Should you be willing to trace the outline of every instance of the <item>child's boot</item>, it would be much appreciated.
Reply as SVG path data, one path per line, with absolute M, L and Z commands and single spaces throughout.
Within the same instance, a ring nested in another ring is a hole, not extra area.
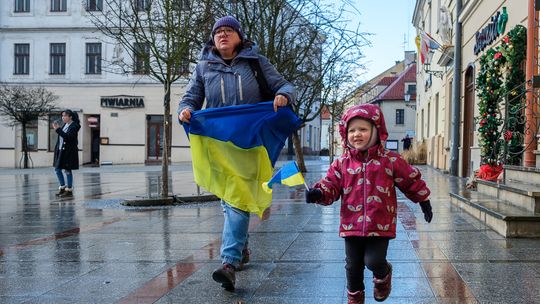
M 353 292 L 347 291 L 348 304 L 364 304 L 365 298 L 365 291 L 363 290 L 359 291 Z
M 212 277 L 215 281 L 222 284 L 222 287 L 228 291 L 234 291 L 235 287 L 235 267 L 229 264 L 225 263 L 222 267 L 219 268 L 213 272 Z
M 390 263 L 388 263 L 389 272 L 388 273 L 383 279 L 379 279 L 375 277 L 374 278 L 373 280 L 374 284 L 374 298 L 376 301 L 381 302 L 387 299 L 390 294 L 391 290 L 391 285 L 392 267 Z

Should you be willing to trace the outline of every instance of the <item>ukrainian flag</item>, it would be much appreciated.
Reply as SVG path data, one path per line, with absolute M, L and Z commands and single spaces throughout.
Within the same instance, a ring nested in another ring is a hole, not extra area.
M 265 209 L 270 206 L 272 197 L 270 193 L 264 191 L 260 185 L 272 177 L 273 167 L 288 136 L 300 126 L 301 122 L 289 107 L 280 107 L 276 113 L 273 109 L 273 102 L 263 102 L 263 103 L 214 108 L 193 112 L 189 124 L 183 124 L 190 140 L 192 160 L 195 182 L 231 205 L 238 209 L 257 214 L 261 217 Z
M 289 186 L 294 186 L 304 184 L 305 182 L 304 178 L 299 169 L 295 161 L 293 161 L 284 165 L 281 169 L 279 169 L 273 177 L 267 182 L 262 184 L 263 189 L 268 193 L 272 193 L 272 188 L 273 184 L 281 184 Z

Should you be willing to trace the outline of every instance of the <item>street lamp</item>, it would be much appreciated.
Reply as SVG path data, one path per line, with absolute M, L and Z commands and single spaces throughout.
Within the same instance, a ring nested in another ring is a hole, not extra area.
M 405 106 L 410 108 L 416 111 L 416 104 L 410 103 L 411 98 L 411 94 L 407 93 L 405 94 L 404 95 Z

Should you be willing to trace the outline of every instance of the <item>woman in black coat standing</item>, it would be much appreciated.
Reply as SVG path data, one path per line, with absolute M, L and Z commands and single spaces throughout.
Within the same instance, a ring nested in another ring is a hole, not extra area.
M 61 113 L 64 125 L 60 127 L 59 123 L 55 121 L 52 125 L 58 136 L 54 152 L 54 167 L 59 183 L 59 190 L 55 195 L 62 197 L 71 197 L 73 194 L 73 181 L 72 170 L 76 170 L 79 168 L 78 145 L 78 132 L 80 128 L 80 122 L 77 113 L 67 109 Z M 62 170 L 64 170 L 66 176 L 65 180 Z

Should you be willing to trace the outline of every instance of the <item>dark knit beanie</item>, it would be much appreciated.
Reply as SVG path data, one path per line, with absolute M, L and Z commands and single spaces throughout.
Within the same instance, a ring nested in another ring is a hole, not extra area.
M 217 20 L 212 29 L 212 36 L 214 36 L 217 29 L 221 27 L 226 26 L 231 28 L 235 30 L 238 34 L 241 40 L 244 40 L 244 36 L 239 21 L 235 18 L 231 16 L 226 16 Z

